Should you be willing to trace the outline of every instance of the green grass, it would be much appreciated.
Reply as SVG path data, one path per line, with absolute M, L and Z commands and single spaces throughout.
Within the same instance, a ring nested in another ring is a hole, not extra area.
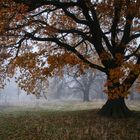
M 97 111 L 99 110 L 95 110 L 65 111 L 49 111 L 41 110 L 36 111 L 19 111 L 10 113 L 1 113 L 0 116 L 0 140 L 140 140 L 140 112 L 138 111 L 136 112 L 137 116 L 133 118 L 123 119 L 110 119 L 98 116 Z

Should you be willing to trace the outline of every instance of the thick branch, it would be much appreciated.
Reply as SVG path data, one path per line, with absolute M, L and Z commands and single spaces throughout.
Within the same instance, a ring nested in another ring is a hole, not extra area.
M 57 38 L 42 38 L 36 37 L 29 33 L 25 36 L 27 36 L 34 40 L 39 41 L 49 41 L 54 42 L 60 46 L 75 54 L 75 55 L 85 63 L 89 65 L 91 67 L 99 70 L 103 72 L 106 72 L 105 68 L 102 67 L 98 65 L 94 64 L 89 61 L 81 54 L 73 47 L 69 45 L 59 41 Z
M 87 24 L 89 23 L 85 20 L 81 20 L 78 18 L 73 14 L 69 12 L 66 8 L 67 7 L 62 7 L 62 8 L 66 15 L 73 19 L 74 21 L 80 24 L 88 25 Z
M 131 29 L 133 17 L 129 15 L 126 17 L 126 24 L 124 29 L 124 33 L 121 41 L 121 44 L 126 44 L 128 39 L 129 38 Z
M 106 33 L 103 33 L 102 29 L 101 29 L 98 17 L 95 9 L 92 3 L 90 2 L 92 1 L 87 1 L 86 4 L 87 2 L 87 6 L 90 10 L 92 15 L 92 17 L 94 21 L 92 21 L 92 18 L 90 22 L 93 24 L 91 28 L 95 28 L 94 29 L 97 33 L 97 30 L 100 34 L 100 38 L 103 38 L 109 51 L 110 51 L 112 55 L 114 54 L 113 51 L 112 47 L 106 35 L 104 34 Z M 85 14 L 87 14 L 86 12 Z
M 114 15 L 113 22 L 111 28 L 111 41 L 113 46 L 115 47 L 116 45 L 115 41 L 117 30 L 118 23 L 120 18 L 120 14 L 122 5 L 122 0 L 115 0 L 114 3 Z
M 92 42 L 92 40 L 89 36 L 85 35 L 87 34 L 85 31 L 85 33 L 76 29 L 67 29 L 61 30 L 57 29 L 58 32 L 61 33 L 70 33 L 74 34 L 75 33 L 81 36 L 83 37 L 81 38 L 88 40 L 90 42 Z
M 57 0 L 13 0 L 17 3 L 19 3 L 24 4 L 28 6 L 28 11 L 31 11 L 44 5 L 53 5 L 59 8 L 66 7 L 67 8 L 71 6 L 75 6 L 78 4 L 75 2 L 60 2 Z
M 136 33 L 138 34 L 134 34 L 127 38 L 125 44 L 127 44 L 133 40 L 134 39 L 136 39 L 140 37 L 140 33 Z
M 127 0 L 127 5 L 126 18 L 126 22 L 124 27 L 124 31 L 122 39 L 120 43 L 120 48 L 123 44 L 124 45 L 128 43 L 128 41 L 130 34 L 131 30 L 132 22 L 134 18 L 134 16 L 135 15 L 131 14 L 130 9 L 130 3 L 131 5 L 130 0 Z M 125 50 L 125 47 L 123 47 L 123 50 Z

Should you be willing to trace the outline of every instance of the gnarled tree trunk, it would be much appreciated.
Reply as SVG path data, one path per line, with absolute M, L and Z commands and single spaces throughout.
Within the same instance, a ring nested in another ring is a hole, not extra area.
M 123 118 L 132 116 L 132 112 L 130 111 L 126 105 L 123 97 L 121 97 L 117 99 L 108 99 L 104 106 L 100 109 L 99 114 L 101 114 L 103 116 L 117 118 Z
M 131 86 L 132 86 L 133 82 L 132 83 L 130 82 L 128 80 L 126 84 L 120 84 L 119 79 L 118 79 L 114 82 L 109 76 L 107 80 L 112 83 L 109 85 L 108 86 L 108 96 L 111 96 L 112 98 L 109 97 L 107 101 L 100 110 L 99 113 L 100 114 L 103 116 L 117 118 L 122 118 L 131 117 L 133 115 L 132 111 L 130 111 L 126 105 L 124 98 L 126 97 L 125 92 L 126 94 Z M 129 82 L 129 84 L 127 83 Z M 123 93 L 125 94 L 122 94 Z

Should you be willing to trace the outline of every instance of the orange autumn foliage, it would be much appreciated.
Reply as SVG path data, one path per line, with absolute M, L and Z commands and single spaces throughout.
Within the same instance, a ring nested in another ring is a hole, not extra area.
M 140 46 L 138 40 L 140 36 L 140 13 L 140 5 L 138 0 L 133 1 L 127 0 L 117 0 L 95 1 L 88 0 L 70 1 L 48 1 L 50 0 L 42 1 L 36 0 L 36 3 L 32 0 L 27 1 L 25 0 L 0 0 L 0 53 L 1 57 L 0 62 L 1 66 L 0 71 L 2 79 L 0 84 L 2 85 L 4 77 L 12 77 L 17 70 L 19 70 L 21 75 L 17 78 L 20 85 L 22 87 L 30 92 L 35 92 L 35 87 L 40 80 L 42 81 L 55 74 L 63 75 L 63 68 L 66 66 L 72 67 L 78 65 L 80 73 L 81 75 L 85 69 L 92 68 L 97 69 L 103 72 L 107 75 L 107 80 L 106 84 L 108 97 L 111 99 L 122 97 L 127 97 L 129 89 L 139 76 L 140 74 L 140 54 L 139 50 Z

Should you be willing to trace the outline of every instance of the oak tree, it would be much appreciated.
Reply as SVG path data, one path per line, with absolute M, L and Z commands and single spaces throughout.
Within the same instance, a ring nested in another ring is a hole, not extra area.
M 90 67 L 91 68 L 97 69 L 103 72 L 107 75 L 107 81 L 105 85 L 107 87 L 106 94 L 108 95 L 108 99 L 106 103 L 100 111 L 100 114 L 107 116 L 124 117 L 129 116 L 131 112 L 124 103 L 124 98 L 128 96 L 128 91 L 129 89 L 138 77 L 140 73 L 140 44 L 138 44 L 138 39 L 140 36 L 140 4 L 139 0 L 0 0 L 0 43 L 0 51 L 1 57 L 0 62 L 1 66 L 0 70 L 2 84 L 6 76 L 12 76 L 17 68 L 20 72 L 20 75 L 17 80 L 20 84 L 20 86 L 33 93 L 37 83 L 37 79 L 44 79 L 45 77 L 52 76 L 56 73 L 64 74 L 61 70 L 65 65 L 71 66 L 78 65 L 82 74 L 83 69 Z M 101 63 L 94 63 L 95 56 L 97 56 Z

